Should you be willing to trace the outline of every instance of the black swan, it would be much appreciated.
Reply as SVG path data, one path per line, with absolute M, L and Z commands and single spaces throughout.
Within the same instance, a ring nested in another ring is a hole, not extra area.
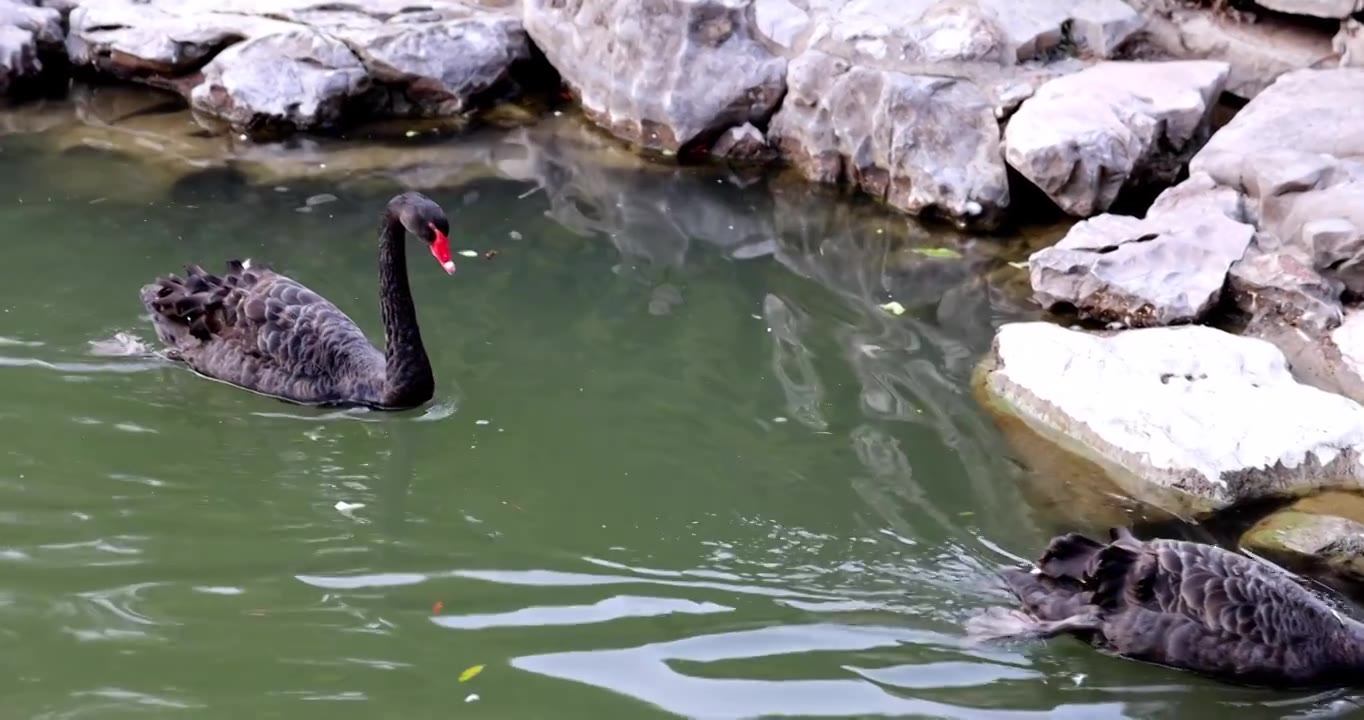
M 448 274 L 456 272 L 449 246 L 447 217 L 439 205 L 417 192 L 407 192 L 392 198 L 383 214 L 379 242 L 379 283 L 386 352 L 376 349 L 348 316 L 330 302 L 289 277 L 251 265 L 251 261 L 230 261 L 225 276 L 210 275 L 197 265 L 188 266 L 188 277 L 165 276 L 142 288 L 141 297 L 170 359 L 182 362 L 199 374 L 279 399 L 307 405 L 357 405 L 386 410 L 413 408 L 427 402 L 434 394 L 434 377 L 420 334 L 408 280 L 404 240 L 408 231 L 420 238 Z
M 1364 671 L 1364 624 L 1341 615 L 1286 571 L 1212 545 L 1161 539 L 1141 542 L 1125 529 L 1116 529 L 1107 545 L 1074 533 L 1053 538 L 1034 570 L 1011 568 L 1000 573 L 1027 613 L 997 607 L 968 621 L 969 634 L 981 639 L 1072 634 L 1114 654 L 1249 685 L 1292 686 L 1353 686 Z

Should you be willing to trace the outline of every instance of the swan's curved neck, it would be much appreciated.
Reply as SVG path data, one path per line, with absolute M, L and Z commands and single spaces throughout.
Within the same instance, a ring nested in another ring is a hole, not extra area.
M 391 213 L 385 213 L 379 244 L 380 303 L 385 331 L 385 373 L 382 402 L 385 406 L 406 407 L 418 405 L 430 399 L 434 392 L 433 374 L 421 337 L 409 284 L 405 252 L 405 231 L 400 221 Z

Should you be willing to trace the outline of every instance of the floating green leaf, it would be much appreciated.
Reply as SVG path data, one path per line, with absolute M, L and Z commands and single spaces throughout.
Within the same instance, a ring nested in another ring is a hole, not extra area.
M 481 664 L 475 665 L 468 668 L 461 673 L 459 677 L 459 682 L 466 682 L 481 673 L 485 666 Z
M 932 258 L 953 259 L 962 258 L 961 253 L 951 248 L 939 247 L 934 248 L 912 248 L 913 252 Z

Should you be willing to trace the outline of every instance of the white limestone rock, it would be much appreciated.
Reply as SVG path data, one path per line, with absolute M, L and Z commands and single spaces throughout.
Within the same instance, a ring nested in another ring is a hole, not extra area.
M 1036 429 L 1101 464 L 1130 495 L 1170 512 L 1197 515 L 1245 501 L 1294 495 L 1321 488 L 1358 488 L 1364 485 L 1364 408 L 1352 400 L 1301 384 L 1292 377 L 1282 352 L 1269 343 L 1202 326 L 1134 330 L 1103 336 L 1038 322 L 1008 324 L 1000 328 L 983 367 L 983 383 L 988 395 Z

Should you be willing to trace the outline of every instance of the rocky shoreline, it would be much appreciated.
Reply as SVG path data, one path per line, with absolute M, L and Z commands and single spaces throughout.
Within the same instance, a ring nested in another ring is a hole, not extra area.
M 201 168 L 200 134 L 232 143 L 235 171 L 307 177 L 321 164 L 308 150 L 315 137 L 378 121 L 495 121 L 507 102 L 542 96 L 571 103 L 617 144 L 581 139 L 599 152 L 653 157 L 663 186 L 678 163 L 717 162 L 748 178 L 781 166 L 813 183 L 852 188 L 899 212 L 987 233 L 1040 210 L 1078 221 L 1058 243 L 1033 253 L 1026 264 L 1032 295 L 1053 321 L 1003 325 L 978 373 L 984 402 L 1095 462 L 1131 496 L 1181 517 L 1197 519 L 1246 503 L 1364 487 L 1364 125 L 1354 117 L 1364 104 L 1364 1 L 1234 1 L 1221 13 L 1199 0 L 553 0 L 433 0 L 417 5 L 391 0 L 220 0 L 210 6 L 172 0 L 0 0 L 0 93 L 18 99 L 65 87 L 72 76 L 146 85 L 179 95 L 194 111 L 198 127 L 150 134 L 90 121 L 76 144 L 153 143 L 179 164 Z M 447 143 L 377 160 L 341 148 L 325 162 L 355 163 L 417 187 L 459 178 L 475 149 Z M 547 175 L 542 138 L 504 156 L 478 158 L 510 177 Z M 715 234 L 737 254 L 771 252 L 771 227 Z M 737 210 L 715 221 L 732 230 L 756 222 Z M 1291 511 L 1294 528 L 1329 504 Z M 1330 522 L 1331 533 L 1360 523 Z

